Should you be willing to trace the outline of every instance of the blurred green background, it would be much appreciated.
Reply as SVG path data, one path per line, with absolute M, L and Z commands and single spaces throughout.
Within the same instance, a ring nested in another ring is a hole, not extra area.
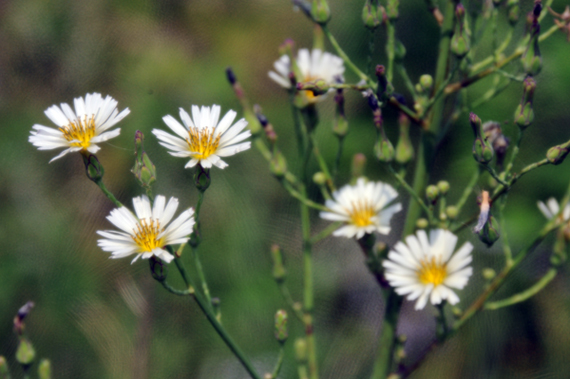
M 145 145 L 159 172 L 154 194 L 179 197 L 182 209 L 196 204 L 197 193 L 192 183 L 192 171 L 183 168 L 186 161 L 167 154 L 150 132 L 154 127 L 165 128 L 161 118 L 168 113 L 178 118 L 178 107 L 220 104 L 224 113 L 231 108 L 242 113 L 223 72 L 231 65 L 253 103 L 259 103 L 279 134 L 279 144 L 295 170 L 295 142 L 287 94 L 267 77 L 283 40 L 293 38 L 299 48 L 312 46 L 312 24 L 287 1 L 257 0 L 208 0 L 186 1 L 98 0 L 82 1 L 0 0 L 0 328 L 0 353 L 8 358 L 16 379 L 22 374 L 13 360 L 18 341 L 11 328 L 16 310 L 30 299 L 36 303 L 26 327 L 40 357 L 52 359 L 54 378 L 247 378 L 246 374 L 192 301 L 171 295 L 150 278 L 147 261 L 111 260 L 97 246 L 97 230 L 112 228 L 105 218 L 113 206 L 86 177 L 80 156 L 71 154 L 48 165 L 55 152 L 39 152 L 27 140 L 33 123 L 52 126 L 43 111 L 50 106 L 93 92 L 111 95 L 132 112 L 120 124 L 122 135 L 103 145 L 99 157 L 106 170 L 105 184 L 124 204 L 142 192 L 129 171 L 133 164 L 133 135 L 138 128 L 148 136 Z M 202 261 L 213 295 L 220 298 L 224 325 L 261 372 L 271 371 L 279 348 L 273 337 L 273 313 L 285 305 L 271 276 L 270 245 L 278 242 L 286 253 L 289 287 L 294 297 L 301 300 L 301 246 L 298 206 L 271 176 L 260 154 L 254 149 L 227 159 L 228 169 L 212 169 L 212 183 L 202 208 Z M 426 362 L 413 378 L 563 378 L 570 368 L 570 279 L 565 266 L 555 280 L 534 299 L 510 308 L 482 313 Z M 322 378 L 369 378 L 384 310 L 379 291 L 354 241 L 329 238 L 315 246 L 315 327 Z M 542 158 L 548 147 L 570 139 L 568 107 L 570 49 L 562 32 L 556 34 L 541 45 L 544 63 L 535 95 L 535 123 L 528 129 L 515 170 Z M 569 180 L 568 163 L 533 171 L 516 185 L 506 206 L 507 231 L 515 252 L 527 245 L 544 222 L 535 202 L 553 196 L 561 199 Z M 406 67 L 412 80 L 434 71 L 439 31 L 423 0 L 403 1 L 396 32 L 407 48 Z M 447 178 L 452 184 L 449 201 L 456 202 L 476 166 L 471 154 L 472 135 L 465 113 L 445 138 L 431 183 Z M 359 93 L 346 93 L 350 128 L 338 186 L 349 181 L 350 156 L 359 151 L 370 157 L 366 174 L 374 180 L 391 180 L 372 157 L 374 130 L 367 104 Z M 331 29 L 356 63 L 365 68 L 369 37 L 360 20 L 363 1 L 331 0 Z M 434 335 L 433 308 L 418 312 L 406 301 L 398 330 L 408 335 L 409 363 L 428 345 Z M 460 295 L 465 308 L 485 286 L 480 273 L 483 267 L 501 268 L 503 260 L 499 243 L 489 250 L 467 230 L 460 237 L 474 243 L 474 277 Z M 531 255 L 496 298 L 504 297 L 528 287 L 547 270 L 552 242 L 550 238 Z M 514 82 L 501 96 L 474 111 L 484 120 L 510 121 L 522 94 L 521 86 Z M 330 132 L 334 107 L 331 96 L 319 106 L 321 121 L 317 134 L 326 159 L 333 159 L 338 145 Z M 300 324 L 292 319 L 282 378 L 297 378 L 291 341 L 303 332 Z M 384 63 L 385 31 L 377 30 L 374 63 Z M 468 97 L 474 99 L 488 88 L 491 78 L 469 88 Z M 384 113 L 389 136 L 396 137 L 395 111 Z M 402 229 L 403 211 L 386 241 L 394 244 Z M 466 206 L 464 217 L 476 211 L 476 190 Z M 328 225 L 313 214 L 313 233 Z M 514 139 L 515 129 L 511 121 L 503 128 Z M 532 9 L 532 1 L 520 1 L 524 13 Z M 566 2 L 558 0 L 552 6 L 560 13 Z M 490 49 L 481 47 L 475 57 L 484 58 Z M 525 27 L 521 19 L 514 35 L 521 36 Z M 552 24 L 552 16 L 545 16 L 543 31 Z M 356 75 L 346 71 L 347 82 L 356 82 Z M 479 191 L 489 187 L 486 179 L 480 180 Z M 395 87 L 409 97 L 398 78 Z M 489 30 L 481 37 L 489 44 Z

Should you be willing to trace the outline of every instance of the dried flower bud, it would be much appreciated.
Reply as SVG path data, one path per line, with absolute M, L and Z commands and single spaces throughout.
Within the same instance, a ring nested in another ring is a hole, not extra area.
M 483 124 L 483 128 L 484 134 L 487 139 L 491 145 L 497 158 L 497 165 L 501 167 L 503 162 L 506 155 L 507 151 L 510 141 L 503 133 L 499 123 L 494 121 L 488 121 Z
M 557 165 L 563 162 L 566 157 L 570 151 L 570 141 L 566 142 L 566 143 L 552 147 L 547 151 L 546 157 L 549 162 L 554 165 Z

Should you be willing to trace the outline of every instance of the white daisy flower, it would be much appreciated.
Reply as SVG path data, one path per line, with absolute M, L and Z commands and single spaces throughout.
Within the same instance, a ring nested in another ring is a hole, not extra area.
M 423 309 L 429 299 L 432 304 L 439 304 L 445 299 L 451 304 L 459 303 L 459 298 L 451 288 L 463 289 L 472 273 L 472 267 L 467 267 L 472 260 L 471 252 L 474 246 L 466 241 L 459 250 L 453 255 L 454 249 L 457 243 L 457 236 L 447 230 L 438 229 L 430 231 L 429 242 L 425 230 L 419 230 L 416 234 L 406 237 L 406 243 L 398 242 L 388 254 L 388 259 L 384 260 L 385 276 L 391 286 L 395 289 L 396 293 L 402 296 L 407 295 L 408 300 L 416 300 L 415 310 Z
M 248 124 L 246 120 L 242 118 L 232 125 L 237 113 L 230 109 L 218 123 L 221 107 L 217 105 L 210 107 L 202 106 L 201 110 L 198 106 L 192 105 L 192 119 L 185 110 L 181 108 L 179 114 L 184 126 L 173 117 L 169 115 L 163 117 L 163 121 L 178 136 L 174 136 L 159 129 L 155 129 L 151 132 L 159 139 L 160 144 L 170 150 L 170 154 L 176 157 L 191 157 L 190 161 L 184 166 L 189 169 L 199 163 L 204 168 L 208 169 L 213 165 L 222 169 L 228 166 L 221 158 L 233 155 L 251 147 L 251 142 L 240 142 L 251 136 L 250 130 L 242 131 Z
M 342 78 L 345 69 L 343 60 L 339 57 L 327 52 L 323 52 L 319 49 L 313 49 L 310 53 L 308 49 L 300 49 L 295 60 L 298 68 L 302 77 L 295 78 L 299 82 L 307 82 L 321 79 L 327 82 L 327 84 L 334 84 L 338 77 Z M 273 64 L 276 72 L 272 71 L 268 72 L 269 77 L 283 87 L 288 89 L 292 87 L 289 78 L 289 74 L 292 70 L 289 55 L 283 55 Z M 304 91 L 307 96 L 307 100 L 311 103 L 324 99 L 324 95 L 318 96 L 314 96 L 312 91 Z
M 400 203 L 393 204 L 387 208 L 383 208 L 398 196 L 395 189 L 389 185 L 381 182 L 368 182 L 363 178 L 359 178 L 355 186 L 347 185 L 332 194 L 334 200 L 327 200 L 324 205 L 331 211 L 319 213 L 321 218 L 333 221 L 341 221 L 347 224 L 333 232 L 333 236 L 343 236 L 349 238 L 356 236 L 356 238 L 361 238 L 367 233 L 372 233 L 376 231 L 383 234 L 387 234 L 391 231 L 390 220 L 395 213 L 400 211 L 402 207 Z
M 558 214 L 560 210 L 559 204 L 555 198 L 552 197 L 547 200 L 546 204 L 541 201 L 536 202 L 539 209 L 543 214 L 546 218 L 550 220 Z M 570 220 L 570 203 L 567 203 L 561 215 L 562 219 L 561 221 L 565 221 Z
M 144 196 L 132 198 L 136 216 L 125 207 L 118 208 L 111 211 L 107 219 L 122 231 L 97 231 L 97 233 L 106 238 L 98 240 L 98 244 L 105 252 L 111 252 L 111 258 L 115 259 L 137 254 L 132 263 L 141 257 L 147 259 L 154 255 L 168 263 L 172 261 L 174 257 L 163 248 L 168 245 L 181 244 L 187 242 L 192 231 L 195 222 L 193 217 L 194 211 L 190 208 L 183 212 L 168 226 L 179 204 L 178 199 L 171 197 L 167 204 L 164 196 L 156 196 L 152 210 L 149 198 Z
M 51 162 L 71 152 L 86 151 L 92 154 L 97 153 L 100 148 L 97 144 L 106 141 L 119 135 L 121 129 L 105 132 L 131 112 L 127 107 L 120 114 L 117 109 L 118 102 L 109 95 L 104 98 L 98 93 L 87 94 L 84 99 L 80 97 L 74 99 L 75 112 L 67 103 L 63 103 L 59 106 L 53 105 L 43 113 L 58 127 L 57 129 L 36 124 L 32 128 L 29 141 L 40 150 L 49 150 L 59 148 L 67 148 L 49 161 Z

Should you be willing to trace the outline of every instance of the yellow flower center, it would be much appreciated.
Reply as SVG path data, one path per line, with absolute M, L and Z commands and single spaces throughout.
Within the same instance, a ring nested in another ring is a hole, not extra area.
M 420 269 L 418 275 L 420 281 L 423 285 L 432 283 L 434 287 L 439 285 L 443 283 L 447 276 L 447 272 L 446 265 L 441 263 L 437 261 L 435 257 L 430 257 L 432 258 L 420 261 Z
M 211 155 L 215 153 L 218 148 L 221 136 L 221 134 L 215 137 L 214 136 L 215 129 L 206 127 L 201 129 L 195 127 L 189 128 L 189 136 L 187 140 L 188 145 L 191 152 L 197 153 L 193 157 L 200 160 L 205 159 Z
M 372 206 L 367 202 L 363 202 L 359 200 L 358 202 L 352 204 L 352 209 L 348 213 L 352 224 L 353 224 L 359 227 L 364 227 L 373 224 L 371 217 L 375 216 L 375 212 Z
M 309 90 L 305 91 L 303 91 L 305 95 L 306 99 L 308 103 L 313 104 L 317 102 L 320 97 L 320 95 L 316 96 L 313 91 Z M 309 76 L 304 79 L 304 82 L 310 82 L 318 79 L 320 78 L 316 77 Z
M 85 151 L 91 144 L 91 140 L 95 135 L 95 119 L 94 115 L 89 118 L 85 116 L 84 120 L 76 120 L 76 122 L 70 122 L 70 124 L 66 126 L 61 127 L 58 129 L 62 132 L 65 139 L 70 142 L 75 141 L 71 143 L 71 146 L 76 147 L 80 147 Z
M 164 230 L 160 226 L 159 221 L 151 218 L 149 219 L 142 219 L 137 226 L 137 230 L 133 230 L 134 234 L 132 237 L 134 241 L 139 247 L 141 253 L 146 252 L 150 252 L 156 248 L 164 246 L 164 238 L 157 239 L 158 235 Z

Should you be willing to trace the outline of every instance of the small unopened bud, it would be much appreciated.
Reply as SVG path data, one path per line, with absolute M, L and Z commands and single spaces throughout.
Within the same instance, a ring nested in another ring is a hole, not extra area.
M 487 164 L 493 159 L 494 153 L 492 147 L 485 137 L 483 131 L 481 119 L 475 114 L 471 112 L 470 117 L 470 123 L 475 135 L 475 139 L 472 150 L 473 155 L 476 161 L 483 164 Z
M 294 345 L 295 351 L 295 357 L 297 361 L 298 364 L 306 364 L 308 358 L 307 353 L 307 344 L 305 339 L 303 338 L 297 338 Z
M 267 119 L 265 115 L 263 114 L 260 106 L 256 104 L 255 106 L 254 104 L 254 111 L 258 120 L 262 127 L 265 132 L 266 137 L 272 146 L 276 143 L 277 139 L 277 135 L 272 125 Z
M 449 182 L 445 181 L 440 181 L 437 183 L 437 187 L 441 195 L 444 196 L 447 194 L 450 188 L 450 186 Z
M 453 206 L 448 206 L 445 211 L 447 216 L 450 220 L 452 220 L 456 219 L 458 215 L 458 211 L 457 207 Z
M 38 373 L 39 379 L 50 379 L 52 378 L 51 371 L 51 362 L 47 359 L 42 359 L 39 364 L 38 369 Z
M 489 281 L 495 278 L 496 277 L 496 273 L 494 269 L 490 268 L 484 268 L 482 271 L 482 275 L 484 279 Z
M 344 138 L 348 131 L 348 122 L 345 115 L 344 110 L 344 97 L 342 89 L 338 89 L 335 98 L 336 108 L 336 112 L 333 129 L 333 133 L 340 139 Z
M 405 164 L 412 160 L 414 156 L 414 149 L 410 139 L 409 133 L 410 127 L 410 121 L 407 115 L 403 113 L 401 113 L 398 119 L 399 129 L 399 138 L 396 147 L 395 160 L 401 164 Z
M 406 55 L 406 49 L 404 45 L 400 40 L 396 40 L 394 44 L 394 59 L 396 63 L 402 63 Z
M 318 185 L 321 186 L 325 184 L 326 184 L 326 175 L 322 172 L 318 171 L 320 172 L 316 172 L 313 176 L 313 182 Z
M 286 310 L 278 310 L 275 315 L 275 337 L 280 344 L 285 343 L 288 337 L 288 326 L 287 328 L 288 316 Z
M 427 93 L 431 92 L 433 85 L 433 78 L 430 74 L 425 74 L 420 77 L 419 82 L 422 92 Z
M 434 185 L 428 185 L 426 189 L 426 197 L 428 200 L 432 205 L 436 203 L 439 198 L 440 193 L 439 192 L 438 187 Z
M 10 379 L 9 367 L 7 362 L 4 356 L 0 356 L 0 379 Z
M 375 145 L 374 149 L 375 155 L 378 160 L 382 162 L 391 162 L 394 157 L 394 148 L 392 144 L 387 137 L 380 133 L 379 139 Z
M 88 178 L 92 181 L 97 184 L 101 181 L 104 175 L 104 168 L 100 163 L 95 155 L 90 153 L 86 151 L 81 151 L 81 155 L 85 166 L 85 171 Z
M 566 143 L 552 147 L 547 151 L 546 157 L 549 162 L 554 165 L 557 165 L 563 162 L 566 157 L 570 151 L 570 141 L 566 142 Z
M 386 96 L 392 94 L 394 89 L 391 83 L 389 83 L 386 77 L 386 70 L 385 66 L 381 65 L 377 65 L 376 68 L 375 73 L 377 77 L 378 81 L 378 86 L 376 96 L 377 94 L 378 99 L 382 100 Z
M 429 225 L 429 223 L 427 219 L 423 218 L 419 218 L 416 222 L 416 227 L 419 229 L 424 229 L 428 227 Z
M 522 54 L 521 59 L 523 66 L 524 71 L 529 75 L 537 75 L 541 71 L 542 65 L 542 59 L 539 48 L 540 25 L 535 15 L 530 30 L 530 39 L 528 43 L 527 47 L 524 53 Z
M 144 150 L 144 134 L 140 131 L 136 131 L 135 136 L 135 165 L 131 171 L 135 176 L 140 185 L 144 188 L 149 189 L 152 184 L 156 181 L 156 170 L 155 166 L 150 159 L 148 155 Z
M 499 123 L 494 121 L 488 121 L 483 124 L 483 128 L 484 134 L 488 141 L 491 145 L 497 158 L 497 165 L 501 167 L 503 162 L 506 155 L 507 151 L 510 141 L 503 133 Z
M 270 161 L 270 170 L 273 175 L 278 179 L 284 177 L 287 171 L 287 163 L 285 158 L 283 154 L 279 151 L 275 151 Z
M 284 281 L 286 277 L 286 270 L 284 266 L 283 257 L 281 250 L 279 245 L 273 244 L 270 251 L 273 263 L 273 277 L 276 281 L 276 282 L 280 283 Z
M 456 24 L 455 31 L 451 39 L 450 46 L 451 51 L 459 58 L 463 57 L 469 52 L 470 48 L 470 38 L 468 29 L 466 24 L 465 15 L 465 7 L 460 3 L 456 5 L 455 14 L 458 20 Z
M 497 220 L 496 220 L 494 216 L 490 215 L 487 221 L 482 229 L 477 233 L 480 240 L 485 243 L 487 247 L 491 247 L 500 237 L 499 228 L 499 224 Z
M 164 282 L 166 280 L 168 272 L 168 265 L 161 259 L 153 255 L 149 260 L 149 264 L 152 277 L 156 280 L 160 282 Z
M 36 354 L 32 344 L 28 339 L 24 338 L 20 338 L 20 341 L 16 353 L 16 361 L 26 369 L 31 365 L 35 358 Z
M 366 159 L 365 155 L 361 153 L 356 153 L 358 154 L 355 154 L 352 160 L 351 169 L 351 177 L 355 180 L 358 178 L 363 176 L 364 174 L 365 169 L 366 165 Z
M 362 12 L 362 21 L 366 27 L 372 30 L 376 29 L 382 22 L 382 15 L 381 11 L 378 6 L 378 0 L 366 0 Z
M 508 18 L 511 25 L 513 26 L 518 22 L 520 15 L 520 0 L 508 0 L 507 4 L 508 14 Z
M 534 92 L 536 88 L 536 82 L 532 76 L 527 76 L 523 82 L 523 95 L 521 101 L 516 110 L 514 118 L 517 125 L 522 129 L 524 129 L 531 125 L 534 119 L 533 100 Z
M 397 19 L 399 17 L 399 13 L 398 9 L 400 1 L 398 0 L 387 0 L 386 14 L 389 20 L 393 21 Z
M 194 183 L 197 189 L 201 192 L 202 192 L 206 191 L 209 187 L 211 183 L 210 170 L 208 169 L 203 168 L 200 164 L 198 164 L 194 173 Z
M 311 7 L 311 18 L 317 23 L 321 25 L 325 25 L 331 18 L 331 14 L 329 6 L 326 0 L 313 0 Z

